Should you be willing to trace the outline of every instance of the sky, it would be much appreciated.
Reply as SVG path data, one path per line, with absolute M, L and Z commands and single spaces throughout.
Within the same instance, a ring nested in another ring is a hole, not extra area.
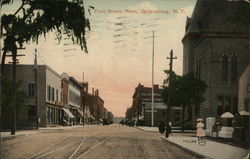
M 154 83 L 162 87 L 163 81 L 166 76 L 163 71 L 169 68 L 169 60 L 166 59 L 171 49 L 174 51 L 174 56 L 177 56 L 177 60 L 174 60 L 173 69 L 177 74 L 182 74 L 182 66 L 183 46 L 181 42 L 185 32 L 185 24 L 187 16 L 191 16 L 196 0 L 98 0 L 85 0 L 86 14 L 90 21 L 91 27 L 91 31 L 87 31 L 86 40 L 87 40 L 88 54 L 81 50 L 79 46 L 73 44 L 69 39 L 63 40 L 59 43 L 55 38 L 54 32 L 49 33 L 45 38 L 40 36 L 38 45 L 32 43 L 24 45 L 27 48 L 19 53 L 27 55 L 19 58 L 20 64 L 33 64 L 35 47 L 38 51 L 38 64 L 46 64 L 60 74 L 64 72 L 75 77 L 79 82 L 83 81 L 83 72 L 84 74 L 84 81 L 90 84 L 89 92 L 91 93 L 92 88 L 99 89 L 99 94 L 104 101 L 104 106 L 116 116 L 124 116 L 127 108 L 132 106 L 132 96 L 136 87 L 140 83 L 147 87 L 151 87 L 152 83 L 152 62 L 153 30 L 155 31 L 154 46 Z M 20 5 L 19 0 L 14 0 L 14 4 L 4 8 L 2 12 L 13 12 Z M 91 9 L 89 14 L 87 7 L 90 5 L 96 9 Z

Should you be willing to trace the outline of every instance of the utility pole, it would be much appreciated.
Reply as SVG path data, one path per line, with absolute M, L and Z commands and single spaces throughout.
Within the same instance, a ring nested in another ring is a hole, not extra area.
M 38 97 L 38 76 L 37 78 L 38 74 L 38 70 L 37 59 L 37 49 L 35 49 L 35 55 L 34 64 L 35 70 L 34 68 L 35 74 L 35 97 L 36 111 L 36 129 L 39 129 L 39 112 Z
M 173 57 L 173 50 L 171 50 L 170 53 L 170 57 L 167 57 L 167 59 L 170 59 L 169 68 L 170 68 L 169 71 L 170 71 L 169 74 L 169 82 L 168 87 L 169 91 L 168 94 L 167 109 L 167 113 L 166 124 L 169 124 L 170 117 L 170 113 L 172 105 L 171 106 L 172 102 L 172 94 L 173 96 L 172 92 L 173 90 L 172 86 L 173 88 L 172 83 L 173 73 L 172 69 L 173 65 L 173 60 L 176 59 L 177 59 L 177 57 Z
M 12 101 L 11 103 L 12 109 L 12 114 L 11 129 L 11 135 L 15 135 L 16 127 L 16 68 L 17 58 L 16 60 L 17 52 L 15 51 L 11 52 L 13 53 L 12 56 L 13 63 L 12 68 L 12 88 L 11 86 L 12 90 L 12 99 L 11 97 Z
M 153 128 L 154 124 L 154 36 L 155 38 L 154 34 L 154 30 L 153 32 L 153 40 L 152 55 L 152 92 L 151 107 L 151 125 Z
M 11 135 L 15 135 L 16 129 L 16 107 L 17 103 L 16 98 L 16 65 L 18 62 L 18 61 L 17 57 L 20 56 L 26 56 L 24 55 L 17 55 L 17 50 L 13 51 L 12 50 L 12 55 L 5 55 L 8 56 L 12 57 L 12 76 L 11 93 L 11 117 L 12 115 L 11 122 Z M 24 48 L 20 48 L 18 49 L 22 49 Z

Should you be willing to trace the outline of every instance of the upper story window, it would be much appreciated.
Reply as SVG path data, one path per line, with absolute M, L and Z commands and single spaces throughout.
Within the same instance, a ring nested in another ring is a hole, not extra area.
M 51 92 L 52 90 L 51 95 L 52 95 L 51 100 L 54 101 L 55 101 L 55 91 L 53 87 L 52 86 Z
M 48 84 L 47 89 L 47 100 L 50 101 L 51 99 L 51 88 Z
M 56 89 L 56 101 L 60 101 L 58 99 L 58 89 Z
M 224 55 L 222 61 L 222 81 L 227 81 L 228 79 L 227 80 L 228 74 L 228 56 L 226 55 Z
M 33 83 L 29 83 L 28 86 L 28 96 L 30 97 L 34 97 L 35 95 L 35 84 Z
M 237 71 L 238 59 L 236 55 L 234 55 L 232 56 L 231 69 L 231 80 L 232 82 L 236 82 L 237 80 Z

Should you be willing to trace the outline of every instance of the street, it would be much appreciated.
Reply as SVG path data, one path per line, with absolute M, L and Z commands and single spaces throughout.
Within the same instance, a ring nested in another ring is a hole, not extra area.
M 153 132 L 145 132 L 133 127 L 121 126 L 115 124 L 108 126 L 95 125 L 72 129 L 44 130 L 38 133 L 27 136 L 20 136 L 13 139 L 4 140 L 2 143 L 2 159 L 38 159 L 42 158 L 55 159 L 61 159 L 65 158 L 70 159 L 78 159 L 82 158 L 97 159 L 123 159 L 121 158 L 136 159 L 138 158 L 143 159 L 170 159 L 174 158 L 179 159 L 185 158 L 194 159 L 195 157 L 174 146 L 167 143 L 159 138 L 163 135 Z

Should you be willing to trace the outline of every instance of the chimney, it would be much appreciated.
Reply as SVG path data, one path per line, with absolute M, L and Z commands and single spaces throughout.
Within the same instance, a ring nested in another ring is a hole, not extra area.
M 95 94 L 95 91 L 93 87 L 92 90 L 92 95 L 95 95 L 94 92 Z

